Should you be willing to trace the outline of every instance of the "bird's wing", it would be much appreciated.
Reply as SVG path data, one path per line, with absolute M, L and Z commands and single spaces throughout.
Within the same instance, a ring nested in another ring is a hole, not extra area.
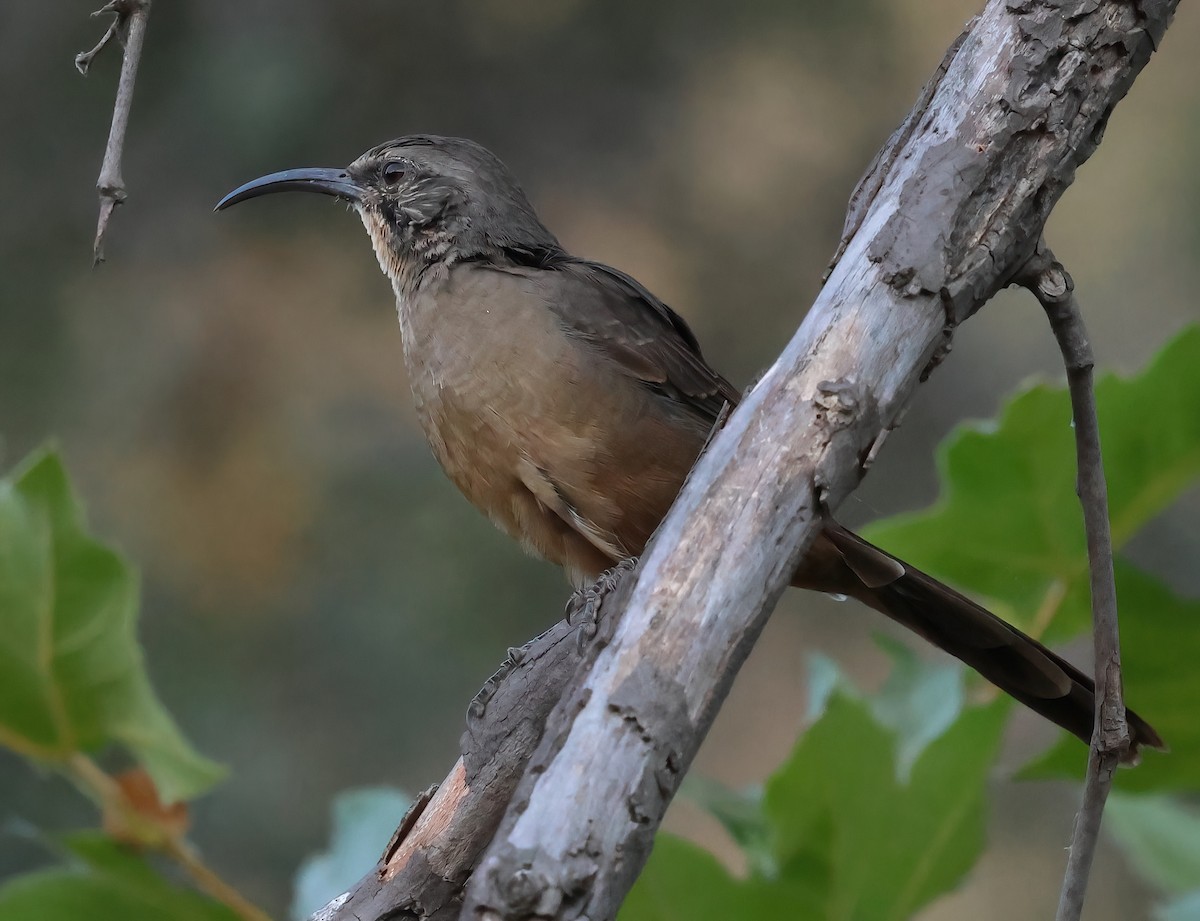
M 580 260 L 561 263 L 554 267 L 556 271 L 579 280 L 588 293 L 585 302 L 559 305 L 560 318 L 569 329 L 606 353 L 631 375 L 685 403 L 711 423 L 715 421 L 726 403 L 737 404 L 741 394 L 704 359 L 694 334 L 681 317 L 629 275 L 600 263 Z
M 518 467 L 517 475 L 521 482 L 541 505 L 552 512 L 608 559 L 616 563 L 634 554 L 621 541 L 619 537 L 590 519 L 573 504 L 563 485 L 555 481 L 548 471 L 540 467 L 527 457 L 523 457 Z
M 608 357 L 630 376 L 669 395 L 711 426 L 726 403 L 737 404 L 741 394 L 705 361 L 696 338 L 684 320 L 631 276 L 609 266 L 555 251 L 535 254 L 522 254 L 524 265 L 516 272 L 542 276 L 560 288 L 547 302 L 569 334 L 581 338 Z

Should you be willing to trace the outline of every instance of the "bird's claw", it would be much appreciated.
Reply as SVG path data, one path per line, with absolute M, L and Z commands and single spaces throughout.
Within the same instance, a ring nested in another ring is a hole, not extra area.
M 586 588 L 578 590 L 569 599 L 566 610 L 566 620 L 577 629 L 577 642 L 581 655 L 599 633 L 605 600 L 620 584 L 628 573 L 632 572 L 636 567 L 638 561 L 635 557 L 623 560 L 614 567 L 606 571 L 591 585 Z

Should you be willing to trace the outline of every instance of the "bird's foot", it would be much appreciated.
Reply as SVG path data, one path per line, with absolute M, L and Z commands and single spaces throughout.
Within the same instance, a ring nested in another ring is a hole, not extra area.
M 485 683 L 468 705 L 467 720 L 469 725 L 481 719 L 485 713 L 487 705 L 494 696 L 503 680 L 525 659 L 526 649 L 540 638 L 540 636 L 522 647 L 509 647 L 505 659 L 497 670 Z
M 606 598 L 617 589 L 627 575 L 636 568 L 638 560 L 635 556 L 624 560 L 602 574 L 591 586 L 576 591 L 568 601 L 565 614 L 567 621 L 577 628 L 577 640 L 581 654 L 598 635 Z

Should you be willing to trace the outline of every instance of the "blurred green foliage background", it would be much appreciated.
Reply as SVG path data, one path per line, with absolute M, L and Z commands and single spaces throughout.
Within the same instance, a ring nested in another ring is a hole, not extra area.
M 156 687 L 199 748 L 233 766 L 232 778 L 197 805 L 195 837 L 213 864 L 268 908 L 287 905 L 294 868 L 326 838 L 331 796 L 345 787 L 387 783 L 417 790 L 442 777 L 453 759 L 467 701 L 506 652 L 557 618 L 568 589 L 558 573 L 512 547 L 443 480 L 412 420 L 391 297 L 356 219 L 335 203 L 285 195 L 224 216 L 209 213 L 223 192 L 262 173 L 291 166 L 341 165 L 385 138 L 418 131 L 471 136 L 495 150 L 520 177 L 546 222 L 570 249 L 627 269 L 689 318 L 714 363 L 741 384 L 770 362 L 802 318 L 836 242 L 850 188 L 977 5 L 971 0 L 769 0 L 636 3 L 629 0 L 244 1 L 236 5 L 162 0 L 153 7 L 124 166 L 130 201 L 115 214 L 104 267 L 89 270 L 96 178 L 111 113 L 118 57 L 104 55 L 84 81 L 70 62 L 100 34 L 89 3 L 6 3 L 0 13 L 0 279 L 0 461 L 5 469 L 46 438 L 59 439 L 94 526 L 144 569 L 143 637 Z M 1186 4 L 1161 49 L 1113 117 L 1104 142 L 1052 217 L 1048 238 L 1076 279 L 1103 367 L 1136 368 L 1181 325 L 1195 319 L 1200 268 L 1200 89 L 1195 59 L 1200 13 Z M 1059 374 L 1056 348 L 1032 299 L 1007 293 L 967 324 L 843 517 L 851 526 L 929 501 L 934 493 L 933 446 L 956 421 L 989 413 L 1028 374 Z M 735 784 L 758 781 L 786 756 L 804 716 L 805 656 L 826 649 L 868 686 L 881 680 L 887 661 L 869 637 L 886 626 L 865 610 L 789 592 L 709 739 L 696 770 Z M 926 918 L 980 917 L 1028 917 L 1053 901 L 1076 797 L 1070 785 L 996 783 L 992 849 L 963 892 L 939 903 Z M 1130 555 L 1184 593 L 1200 594 L 1194 494 L 1141 537 Z M 59 827 L 91 822 L 87 804 L 10 757 L 0 757 L 0 813 Z M 1138 917 L 1146 894 L 1106 849 L 1088 902 L 1095 919 Z M 37 847 L 13 834 L 0 835 L 0 877 L 42 861 Z M 716 825 L 683 803 L 668 824 L 721 849 Z M 1030 719 L 1009 742 L 1013 765 L 1053 735 Z

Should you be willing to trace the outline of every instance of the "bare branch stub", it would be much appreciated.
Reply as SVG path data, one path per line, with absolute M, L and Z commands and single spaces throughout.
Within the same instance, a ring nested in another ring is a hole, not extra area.
M 1042 242 L 1016 280 L 1034 294 L 1044 308 L 1064 359 L 1072 407 L 1078 466 L 1077 491 L 1083 510 L 1089 559 L 1096 686 L 1096 720 L 1080 809 L 1076 821 L 1056 921 L 1076 921 L 1080 918 L 1101 824 L 1102 814 L 1117 766 L 1130 750 L 1130 736 L 1126 718 L 1121 677 L 1117 607 L 1109 513 L 1093 381 L 1094 357 L 1070 276 Z
M 77 71 L 83 76 L 87 76 L 93 61 L 112 39 L 118 36 L 122 20 L 120 16 L 114 12 L 113 18 L 104 34 L 94 47 L 87 51 L 78 53 L 75 57 L 74 61 Z M 97 16 L 111 11 L 106 6 L 104 9 L 96 11 L 92 16 Z
M 117 37 L 123 48 L 123 56 L 110 131 L 97 184 L 100 204 L 97 228 L 93 248 L 93 266 L 104 261 L 104 240 L 110 218 L 116 206 L 124 202 L 127 196 L 122 173 L 122 158 L 137 72 L 144 44 L 146 26 L 151 0 L 113 0 L 92 15 L 113 15 L 113 20 L 96 47 L 75 56 L 75 67 L 85 76 L 96 56 Z

